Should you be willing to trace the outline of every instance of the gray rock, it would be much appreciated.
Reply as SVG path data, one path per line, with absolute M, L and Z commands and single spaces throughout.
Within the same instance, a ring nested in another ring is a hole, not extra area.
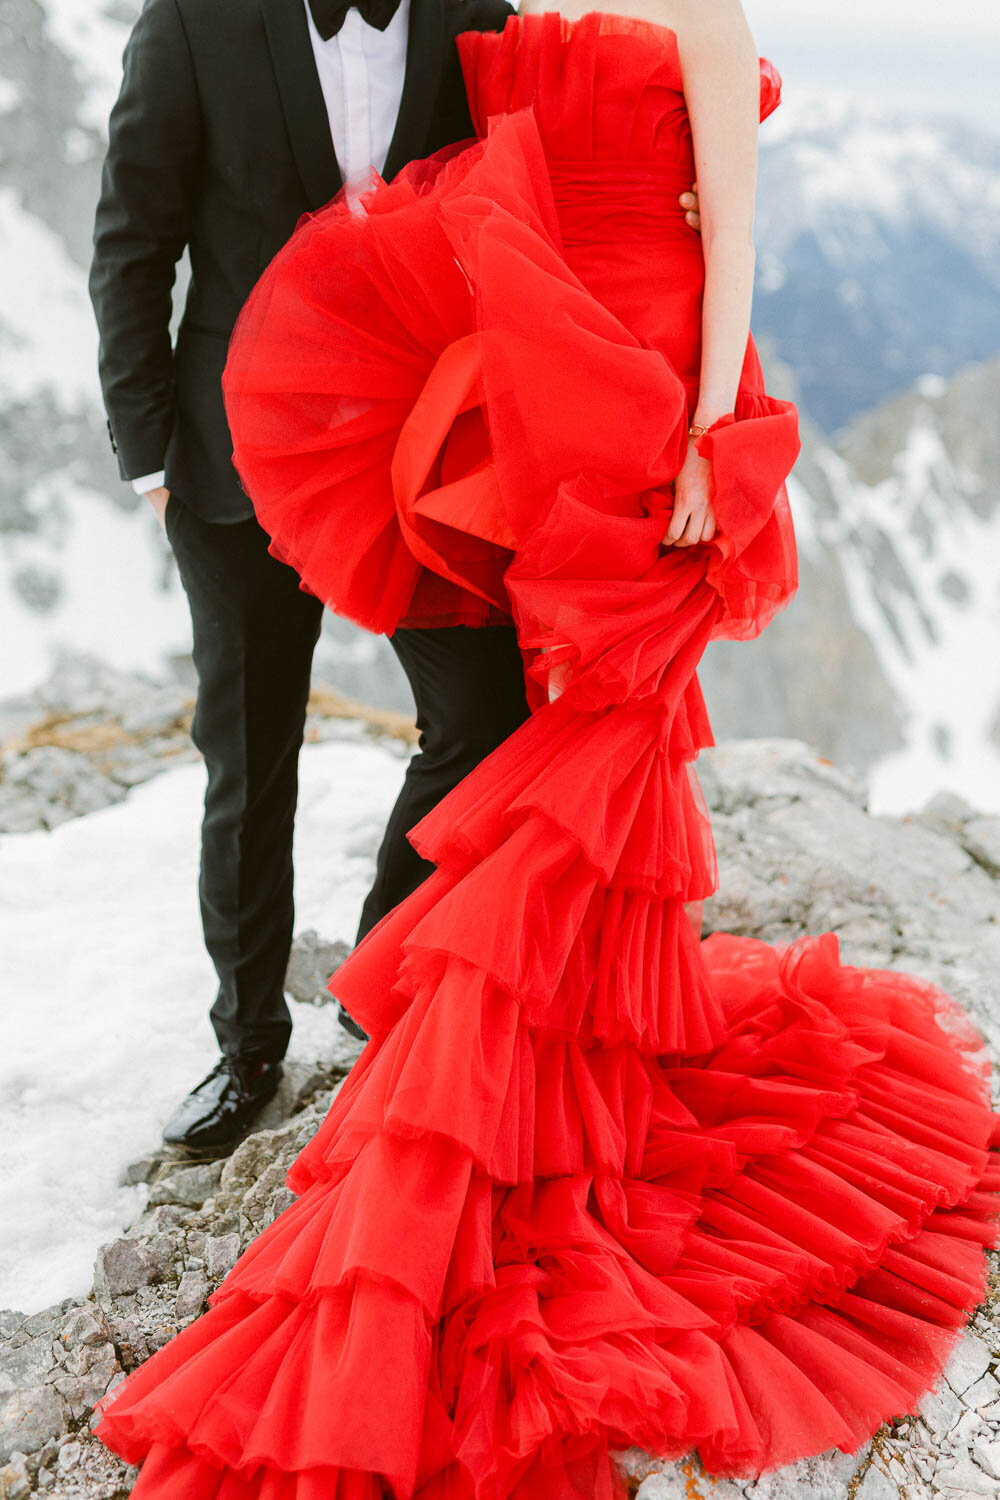
M 120 1185 L 131 1186 L 144 1182 L 151 1182 L 168 1159 L 167 1152 L 154 1152 L 140 1157 L 127 1164 L 120 1176 Z
M 60 1446 L 58 1461 L 58 1468 L 60 1472 L 68 1472 L 77 1467 L 81 1459 L 83 1450 L 80 1441 L 72 1440 Z
M 113 753 L 103 758 L 107 773 L 121 786 L 128 789 L 138 786 L 173 766 L 197 758 L 196 752 L 185 740 L 177 738 L 167 739 L 152 739 L 139 746 L 124 744 L 116 746 Z
M 74 1299 L 66 1299 L 59 1303 L 51 1305 L 23 1319 L 20 1330 L 30 1337 L 41 1337 L 50 1338 L 56 1333 L 63 1314 L 74 1303 Z
M 95 1288 L 102 1301 L 113 1298 L 122 1293 L 131 1292 L 161 1279 L 170 1264 L 161 1252 L 154 1248 L 154 1242 L 121 1238 L 101 1248 L 98 1254 L 95 1275 Z
M 169 1238 L 175 1238 L 177 1230 L 185 1227 L 191 1220 L 191 1210 L 181 1205 L 169 1203 L 156 1205 L 144 1211 L 133 1227 L 135 1233 L 145 1236 L 154 1236 L 163 1233 Z
M 0 1348 L 0 1395 L 42 1384 L 56 1362 L 51 1339 L 41 1336 L 27 1339 L 19 1345 L 8 1343 Z
M 149 1357 L 152 1351 L 137 1317 L 116 1314 L 113 1319 L 115 1342 L 121 1361 L 124 1373 L 130 1372 Z M 113 1380 L 109 1385 L 109 1389 L 113 1388 Z
M 40 1448 L 45 1441 L 60 1434 L 68 1424 L 65 1403 L 53 1386 L 47 1384 L 12 1392 L 0 1400 L 0 1463 L 6 1463 L 15 1451 L 31 1453 Z
M 155 1322 L 147 1333 L 147 1340 L 150 1350 L 154 1352 L 163 1347 L 174 1338 L 179 1330 L 177 1322 L 172 1317 Z
M 212 1235 L 206 1241 L 207 1274 L 214 1283 L 222 1280 L 235 1263 L 240 1253 L 240 1239 L 238 1233 L 233 1232 L 222 1235 Z
M 899 1493 L 898 1487 L 878 1463 L 872 1462 L 868 1468 L 860 1485 L 855 1492 L 855 1500 L 898 1500 Z
M 161 1173 L 152 1182 L 148 1199 L 148 1207 L 170 1204 L 192 1207 L 198 1207 L 210 1196 L 218 1183 L 222 1169 L 222 1161 L 213 1161 L 185 1167 L 174 1167 L 169 1170 L 161 1169 Z
M 189 696 L 179 688 L 174 686 L 155 687 L 143 695 L 136 694 L 132 699 L 121 704 L 118 715 L 123 731 L 137 735 L 161 735 L 170 731 L 183 729 L 192 706 Z
M 961 1403 L 952 1391 L 945 1386 L 940 1386 L 923 1398 L 919 1407 L 921 1416 L 936 1439 L 941 1440 L 956 1426 L 964 1410 Z
M 48 678 L 35 692 L 40 707 L 59 713 L 80 716 L 120 716 L 138 697 L 158 691 L 158 683 L 139 674 L 120 671 L 88 654 L 67 652 L 62 655 Z
M 296 936 L 292 946 L 285 981 L 285 990 L 295 998 L 306 1003 L 323 1004 L 333 1002 L 333 997 L 327 987 L 327 981 L 351 951 L 344 941 L 329 942 L 320 938 L 315 930 L 310 929 Z
M 96 1303 L 85 1302 L 66 1313 L 59 1327 L 58 1338 L 67 1349 L 72 1349 L 79 1345 L 96 1346 L 110 1342 L 110 1332 L 104 1313 Z
M 114 1375 L 119 1372 L 120 1367 L 114 1345 L 110 1343 L 76 1351 L 71 1370 L 67 1361 L 68 1379 L 72 1384 L 63 1385 L 60 1378 L 55 1381 L 56 1387 L 74 1408 L 73 1415 L 79 1418 L 88 1406 L 93 1406 L 106 1392 Z
M 679 1469 L 663 1468 L 652 1471 L 644 1478 L 636 1492 L 636 1500 L 687 1500 L 693 1493 L 698 1494 L 699 1490 L 694 1488 L 698 1481 Z M 743 1491 L 726 1481 L 712 1481 L 710 1492 L 713 1500 L 740 1500 Z
M 55 746 L 41 746 L 16 755 L 7 755 L 3 773 L 8 791 L 22 794 L 43 809 L 43 827 L 53 828 L 70 818 L 99 810 L 122 800 L 126 792 L 113 778 L 100 772 L 85 754 Z
M 961 837 L 962 845 L 983 868 L 994 877 L 1000 877 L 1000 816 L 975 818 L 964 825 Z
M 957 1493 L 959 1496 L 1000 1495 L 1000 1484 L 976 1465 L 967 1455 L 964 1454 L 938 1466 L 935 1472 L 934 1481 L 936 1488 L 947 1494 Z
M 305 1102 L 330 1089 L 336 1079 L 348 1071 L 350 1064 L 345 1066 L 338 1062 L 315 1064 L 286 1060 L 277 1092 L 259 1113 L 255 1121 L 255 1129 L 261 1131 L 277 1130 L 287 1122 L 296 1120 Z M 347 1037 L 343 1029 L 337 1025 L 336 1030 Z
M 982 1431 L 982 1420 L 977 1411 L 966 1409 L 949 1437 L 949 1446 L 956 1450 L 967 1447 Z
M 992 1374 L 988 1373 L 963 1393 L 963 1401 L 967 1406 L 975 1408 L 981 1414 L 984 1408 L 989 1407 L 1000 1395 L 1000 1384 Z
M 31 1477 L 25 1454 L 16 1451 L 10 1455 L 10 1461 L 0 1469 L 0 1497 L 4 1500 L 24 1500 L 31 1492 Z
M 57 1439 L 53 1437 L 46 1440 L 36 1454 L 32 1456 L 35 1468 L 42 1466 L 52 1467 L 57 1459 L 59 1443 Z M 31 1459 L 29 1459 L 29 1467 L 32 1467 Z
M 189 1269 L 181 1277 L 175 1304 L 177 1319 L 184 1320 L 196 1316 L 203 1310 L 209 1289 L 206 1276 L 201 1270 Z
M 1000 1441 L 994 1441 L 984 1442 L 980 1441 L 973 1444 L 972 1455 L 974 1462 L 995 1480 L 1000 1480 Z
M 246 1242 L 269 1224 L 294 1201 L 294 1194 L 283 1184 L 287 1165 L 283 1160 L 271 1163 L 260 1175 L 249 1192 L 244 1195 L 241 1206 L 241 1225 Z
M 46 803 L 26 787 L 0 785 L 0 833 L 13 834 L 29 832 L 46 827 Z
M 223 1165 L 215 1200 L 218 1209 L 241 1203 L 247 1193 L 256 1189 L 264 1172 L 295 1144 L 302 1122 L 293 1119 L 278 1127 L 253 1132 L 234 1151 Z
M 945 1370 L 945 1377 L 951 1389 L 960 1395 L 966 1392 L 988 1371 L 991 1359 L 991 1351 L 973 1332 L 967 1331 L 956 1346 Z
M 953 834 L 959 833 L 964 825 L 976 817 L 976 812 L 964 799 L 951 792 L 939 792 L 930 799 L 918 815 L 923 820 Z

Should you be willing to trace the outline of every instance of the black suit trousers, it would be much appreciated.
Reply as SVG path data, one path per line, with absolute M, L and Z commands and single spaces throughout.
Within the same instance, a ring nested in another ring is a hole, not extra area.
M 296 573 L 267 552 L 267 535 L 254 518 L 232 523 L 207 522 L 172 493 L 165 523 L 190 608 L 198 692 L 191 736 L 206 760 L 207 778 L 201 845 L 199 892 L 205 943 L 218 975 L 218 992 L 209 1015 L 222 1053 L 282 1058 L 287 1049 L 293 1023 L 282 990 L 294 923 L 292 847 L 298 775 L 313 654 L 322 623 L 322 604 L 299 587 Z M 422 882 L 431 869 L 406 840 L 407 831 L 528 716 L 521 660 L 512 626 L 397 631 L 391 640 L 414 692 L 420 737 L 378 854 L 375 883 L 363 906 L 359 937 Z
M 522 659 L 513 625 L 474 627 L 459 626 L 424 629 L 398 629 L 389 640 L 408 678 L 416 707 L 419 751 L 409 762 L 402 790 L 391 814 L 378 856 L 374 884 L 362 908 L 357 941 L 430 874 L 434 866 L 420 858 L 406 837 L 408 831 L 528 717 Z

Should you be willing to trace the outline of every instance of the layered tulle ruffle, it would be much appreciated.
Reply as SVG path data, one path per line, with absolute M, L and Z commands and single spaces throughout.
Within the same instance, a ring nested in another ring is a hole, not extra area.
M 686 758 L 697 738 L 689 678 L 676 668 L 653 701 L 579 712 L 569 692 L 543 707 L 416 830 L 416 842 L 438 870 L 368 936 L 334 978 L 335 991 L 373 1037 L 286 1178 L 298 1200 L 252 1242 L 198 1319 L 111 1396 L 98 1432 L 123 1455 L 145 1460 L 136 1496 L 184 1492 L 214 1500 L 410 1497 L 449 1500 L 621 1497 L 611 1450 L 637 1443 L 664 1457 L 697 1449 L 712 1472 L 749 1474 L 836 1446 L 852 1452 L 887 1418 L 910 1409 L 934 1380 L 985 1282 L 984 1246 L 994 1243 L 1000 1187 L 981 1039 L 943 993 L 904 974 L 843 967 L 832 933 L 783 948 L 717 935 L 700 944 L 686 910 L 714 881 L 710 837 Z M 681 726 L 675 745 L 649 722 L 661 713 Z
M 466 956 L 446 952 L 442 932 L 425 948 L 416 923 L 396 983 L 397 1018 L 388 1024 L 371 986 L 386 938 L 363 945 L 338 988 L 375 1035 L 287 1178 L 299 1199 L 253 1242 L 211 1298 L 212 1307 L 113 1393 L 98 1432 L 127 1458 L 146 1460 L 136 1495 L 355 1497 L 590 1496 L 620 1492 L 607 1448 L 636 1442 L 667 1457 L 697 1447 L 713 1472 L 745 1474 L 837 1445 L 851 1452 L 887 1417 L 908 1409 L 934 1379 L 969 1308 L 981 1294 L 1000 1181 L 988 1154 L 992 1127 L 974 1035 L 940 1029 L 957 1019 L 942 995 L 903 976 L 842 968 L 832 936 L 798 943 L 784 953 L 748 941 L 713 937 L 701 949 L 716 1004 L 707 1021 L 716 1043 L 695 1055 L 657 1055 L 630 1037 L 614 1043 L 531 1020 L 531 997 L 513 993 Z
M 646 346 L 578 279 L 562 252 L 559 219 L 533 111 L 496 118 L 487 141 L 418 162 L 362 199 L 364 216 L 350 213 L 343 198 L 305 223 L 265 274 L 240 319 L 223 380 L 236 464 L 275 553 L 296 567 L 305 585 L 337 611 L 377 631 L 404 624 L 479 623 L 505 618 L 518 583 L 519 632 L 526 646 L 552 641 L 545 596 L 550 553 L 579 522 L 579 567 L 592 569 L 591 594 L 607 593 L 607 609 L 621 610 L 602 560 L 608 554 L 631 583 L 649 575 L 660 551 L 694 400 L 690 381 L 661 349 Z M 701 441 L 715 465 L 718 539 L 709 546 L 708 580 L 725 602 L 712 631 L 742 636 L 758 632 L 795 591 L 795 553 L 783 481 L 799 449 L 794 408 L 766 395 L 751 343 L 736 409 Z M 596 607 L 594 637 L 604 628 L 600 598 L 575 601 L 559 586 L 560 609 Z M 645 621 L 626 622 L 641 636 Z

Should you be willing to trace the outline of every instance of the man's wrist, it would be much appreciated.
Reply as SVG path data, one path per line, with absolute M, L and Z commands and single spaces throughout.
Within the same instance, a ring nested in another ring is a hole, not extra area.
M 143 496 L 151 491 L 164 487 L 165 483 L 165 470 L 161 469 L 150 474 L 131 480 L 132 487 L 136 494 Z

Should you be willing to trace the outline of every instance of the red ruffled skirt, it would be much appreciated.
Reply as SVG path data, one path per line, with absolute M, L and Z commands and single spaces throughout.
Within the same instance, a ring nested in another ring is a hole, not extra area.
M 536 694 L 533 716 L 413 831 L 436 873 L 377 926 L 335 976 L 335 992 L 372 1038 L 286 1178 L 298 1199 L 251 1243 L 200 1316 L 103 1401 L 98 1436 L 141 1469 L 136 1500 L 608 1500 L 624 1491 L 610 1452 L 634 1443 L 665 1457 L 697 1450 L 712 1473 L 748 1475 L 835 1447 L 851 1452 L 932 1385 L 985 1282 L 984 1247 L 996 1243 L 1000 1185 L 985 1053 L 973 1027 L 946 995 L 909 975 L 842 966 L 832 933 L 781 946 L 717 935 L 700 942 L 697 911 L 717 882 L 711 832 L 691 763 L 711 738 L 695 668 L 711 637 L 753 635 L 793 592 L 796 566 L 783 483 L 798 451 L 794 408 L 766 396 L 751 345 L 735 412 L 699 444 L 713 459 L 719 539 L 687 550 L 660 547 L 694 394 L 683 358 L 639 339 L 570 269 L 530 111 L 502 118 L 482 144 L 414 165 L 371 195 L 364 218 L 337 203 L 302 226 L 253 294 L 235 338 L 225 384 L 238 464 L 274 547 L 324 600 L 370 628 L 514 617 Z

